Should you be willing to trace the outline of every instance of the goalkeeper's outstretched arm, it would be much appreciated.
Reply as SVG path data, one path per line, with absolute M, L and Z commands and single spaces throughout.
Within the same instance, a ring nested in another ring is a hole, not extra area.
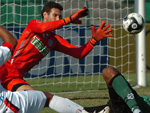
M 79 19 L 88 15 L 88 10 L 87 8 L 83 8 L 79 10 L 70 16 L 63 19 L 60 18 L 61 14 L 61 11 L 56 10 L 54 9 L 50 9 L 55 11 L 50 11 L 49 13 L 43 12 L 43 16 L 44 14 L 42 22 L 40 20 L 36 19 L 31 20 L 28 25 L 27 28 L 30 32 L 38 33 L 42 33 L 46 31 L 53 31 L 63 26 L 71 23 L 76 24 L 82 24 L 82 21 L 80 20 Z M 49 17 L 49 15 L 57 15 L 55 16 Z
M 97 30 L 94 25 L 91 25 L 92 35 L 89 41 L 85 44 L 79 47 L 76 46 L 69 43 L 67 42 L 69 41 L 65 40 L 59 36 L 57 35 L 55 35 L 55 39 L 56 38 L 58 42 L 56 47 L 54 49 L 60 52 L 62 52 L 76 58 L 81 59 L 83 58 L 93 49 L 97 42 L 98 42 L 104 39 L 104 38 L 111 37 L 112 37 L 111 31 L 113 30 L 110 28 L 110 24 L 109 24 L 105 26 L 105 21 L 102 21 L 99 28 Z

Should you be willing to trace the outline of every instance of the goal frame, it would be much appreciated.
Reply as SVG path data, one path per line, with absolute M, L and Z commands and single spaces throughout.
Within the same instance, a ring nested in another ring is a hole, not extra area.
M 146 34 L 145 27 L 140 33 L 136 35 L 136 71 L 137 85 L 140 86 L 147 86 L 147 82 L 146 79 L 147 81 L 146 66 Z M 145 0 L 134 0 L 135 4 L 135 12 L 136 12 L 142 15 L 145 20 Z

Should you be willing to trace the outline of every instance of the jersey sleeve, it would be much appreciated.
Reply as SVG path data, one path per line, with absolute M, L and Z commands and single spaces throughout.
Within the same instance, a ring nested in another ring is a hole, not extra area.
M 1 46 L 0 47 L 0 66 L 6 62 L 7 60 L 11 58 L 11 53 L 13 52 L 14 48 L 10 43 L 6 42 Z
M 85 57 L 94 47 L 89 43 L 91 42 L 88 42 L 85 44 L 79 47 L 73 45 L 69 43 L 69 42 L 58 35 L 55 35 L 55 37 L 57 40 L 58 41 L 56 46 L 55 49 L 55 50 L 66 54 L 76 58 L 81 59 Z
M 31 20 L 28 24 L 27 29 L 30 31 L 28 32 L 41 33 L 42 33 L 46 31 L 53 31 L 63 26 L 64 24 L 65 26 L 65 23 L 63 19 L 57 21 L 45 22 L 41 22 L 41 21 L 37 19 L 35 19 Z

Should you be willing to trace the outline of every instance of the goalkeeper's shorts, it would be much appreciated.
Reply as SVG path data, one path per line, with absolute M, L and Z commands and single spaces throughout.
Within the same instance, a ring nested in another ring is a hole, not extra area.
M 1 83 L 4 88 L 10 91 L 16 91 L 20 86 L 25 85 L 30 85 L 21 77 L 14 77 L 14 78 L 3 83 Z
M 20 86 L 25 84 L 29 85 L 23 78 L 24 76 L 20 74 L 17 70 L 16 68 L 11 65 L 7 65 L 7 63 L 5 64 L 1 66 L 0 65 L 0 70 L 1 72 L 0 73 L 1 85 L 6 89 L 10 91 L 16 91 L 19 86 L 20 88 Z

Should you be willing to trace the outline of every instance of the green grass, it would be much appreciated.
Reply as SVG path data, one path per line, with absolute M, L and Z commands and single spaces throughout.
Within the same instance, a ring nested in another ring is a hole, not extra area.
M 108 91 L 106 86 L 102 77 L 96 75 L 92 77 L 92 81 L 95 81 L 95 83 L 84 84 L 81 82 L 86 81 L 91 81 L 91 76 L 86 76 L 86 78 L 85 78 L 82 76 L 80 76 L 77 81 L 82 83 L 77 85 L 76 83 L 68 84 L 70 83 L 63 84 L 59 85 L 61 84 L 52 85 L 54 84 L 48 85 L 38 86 L 34 86 L 36 89 L 44 91 L 51 92 L 54 94 L 59 95 L 59 96 L 68 98 L 77 103 L 85 107 L 102 105 L 107 103 L 107 102 L 109 98 Z M 150 73 L 147 73 L 147 87 L 142 87 L 134 89 L 138 92 L 139 95 L 143 95 L 150 96 Z M 32 84 L 33 85 L 37 83 L 37 81 L 42 84 L 49 82 L 53 83 L 54 81 L 52 78 L 47 78 L 47 80 L 44 79 L 32 80 Z M 128 78 L 131 85 L 134 86 L 136 83 L 135 74 L 130 74 L 129 78 Z M 64 77 L 63 80 L 63 82 L 70 80 L 70 82 L 76 81 L 77 78 L 75 77 L 67 78 L 69 77 Z M 56 113 L 56 112 L 51 110 L 48 108 L 44 108 L 41 113 Z M 59 83 L 62 78 L 59 77 L 54 79 L 56 83 Z M 98 84 L 97 82 L 100 78 L 102 83 L 103 84 Z M 30 83 L 31 81 L 31 80 L 26 80 Z M 127 78 L 126 75 L 125 78 Z
M 92 90 L 107 89 L 106 85 L 105 84 L 104 80 L 101 75 L 89 75 L 85 76 L 81 76 L 75 77 L 77 76 L 68 77 L 70 76 L 66 77 L 62 77 L 50 78 L 45 78 L 47 79 L 43 78 L 42 80 L 42 78 L 36 79 L 27 79 L 27 82 L 35 88 L 35 89 L 49 92 L 66 92 L 81 91 Z M 38 86 L 36 85 L 39 84 Z M 99 82 L 100 81 L 102 82 Z

